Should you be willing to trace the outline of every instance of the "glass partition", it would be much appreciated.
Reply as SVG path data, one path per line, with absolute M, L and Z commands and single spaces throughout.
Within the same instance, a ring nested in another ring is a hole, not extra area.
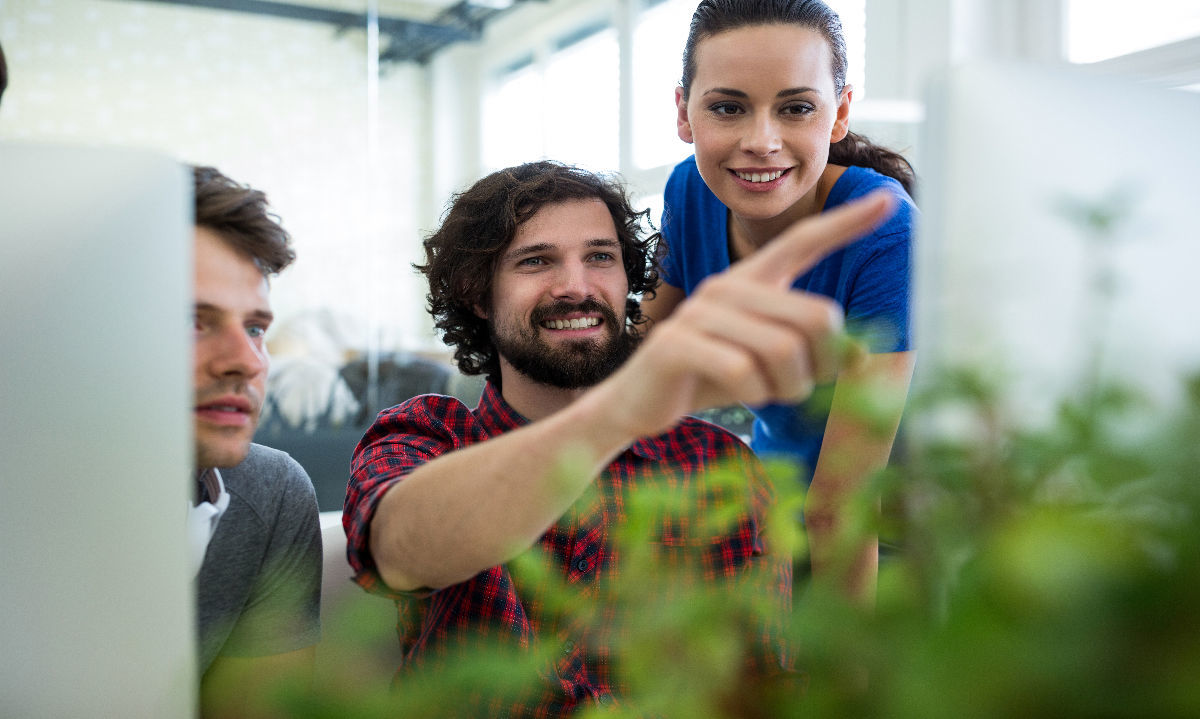
M 424 287 L 410 264 L 422 257 L 414 205 L 423 179 L 421 144 L 425 112 L 420 65 L 371 63 L 367 0 L 339 8 L 363 19 L 356 27 L 160 2 L 121 0 L 0 0 L 0 39 L 7 58 L 9 85 L 0 108 L 0 139 L 151 148 L 186 163 L 213 165 L 236 180 L 263 190 L 293 238 L 297 260 L 272 282 L 272 302 L 277 318 L 268 338 L 273 357 L 268 405 L 258 439 L 295 453 L 315 479 L 344 487 L 349 457 L 364 423 L 393 398 L 377 389 L 390 378 L 378 369 L 380 357 L 394 368 L 428 358 L 439 371 L 426 385 L 449 376 L 443 350 L 424 312 Z M 313 433 L 332 428 L 347 431 L 321 452 Z

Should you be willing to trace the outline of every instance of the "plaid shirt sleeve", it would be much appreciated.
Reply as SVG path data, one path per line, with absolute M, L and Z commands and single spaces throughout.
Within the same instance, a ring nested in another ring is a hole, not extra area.
M 458 399 L 439 395 L 423 395 L 381 412 L 355 449 L 343 512 L 343 526 L 347 536 L 347 558 L 355 574 L 355 581 L 368 591 L 395 599 L 414 595 L 391 590 L 381 579 L 369 549 L 369 530 L 378 502 L 389 489 L 422 464 L 445 453 L 487 438 L 471 411 Z

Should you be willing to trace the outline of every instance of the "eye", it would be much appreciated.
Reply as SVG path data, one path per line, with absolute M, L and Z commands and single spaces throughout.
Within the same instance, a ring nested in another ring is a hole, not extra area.
M 259 339 L 264 337 L 267 331 L 267 327 L 260 325 L 250 325 L 246 327 L 247 335 L 255 339 Z
M 781 109 L 781 113 L 785 115 L 796 116 L 805 116 L 815 112 L 815 107 L 808 103 L 795 103 L 786 105 Z
M 710 106 L 709 110 L 714 114 L 720 116 L 731 116 L 743 113 L 742 109 L 737 103 L 725 101 L 716 103 Z
M 592 255 L 593 260 L 600 262 L 613 262 L 617 259 L 614 254 L 609 252 L 597 252 Z
M 540 257 L 527 257 L 520 260 L 517 264 L 519 267 L 524 266 L 538 266 L 545 263 L 544 259 Z

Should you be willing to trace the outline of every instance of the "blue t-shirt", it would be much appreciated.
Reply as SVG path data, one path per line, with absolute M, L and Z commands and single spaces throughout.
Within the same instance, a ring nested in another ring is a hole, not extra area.
M 794 282 L 794 288 L 831 297 L 844 308 L 848 330 L 866 341 L 871 352 L 880 353 L 910 350 L 910 317 L 911 236 L 916 213 L 915 204 L 897 181 L 865 167 L 847 167 L 830 192 L 824 209 L 830 209 L 882 187 L 891 190 L 900 201 L 894 215 L 872 233 L 828 256 Z M 675 167 L 665 189 L 662 233 L 668 249 L 662 266 L 662 280 L 690 295 L 704 278 L 730 267 L 727 220 L 728 210 L 703 182 L 692 156 Z M 810 477 L 821 446 L 831 393 L 819 392 L 800 406 L 775 404 L 751 408 L 755 415 L 751 447 L 762 455 L 782 454 L 805 463 Z

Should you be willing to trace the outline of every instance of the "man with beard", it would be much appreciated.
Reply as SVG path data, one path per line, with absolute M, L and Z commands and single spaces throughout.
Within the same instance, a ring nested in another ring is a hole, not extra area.
M 320 630 L 319 615 L 322 550 L 315 491 L 305 471 L 288 454 L 251 443 L 264 398 L 268 367 L 265 334 L 272 320 L 268 280 L 294 260 L 289 235 L 270 214 L 264 193 L 240 185 L 211 167 L 193 168 L 195 200 L 194 419 L 196 476 L 194 505 L 189 508 L 188 529 L 196 578 L 201 716 L 257 716 L 268 709 L 267 686 L 277 680 L 300 678 L 311 671 Z
M 463 373 L 488 375 L 484 393 L 473 411 L 452 397 L 419 396 L 381 413 L 355 451 L 344 514 L 349 559 L 360 585 L 397 601 L 405 671 L 443 667 L 481 640 L 506 642 L 533 653 L 553 643 L 533 689 L 514 697 L 482 697 L 488 715 L 556 717 L 595 704 L 622 703 L 626 690 L 612 651 L 623 631 L 610 593 L 625 564 L 611 545 L 635 490 L 666 486 L 716 512 L 724 490 L 706 483 L 709 468 L 731 462 L 746 480 L 737 492 L 742 507 L 718 537 L 701 523 L 664 519 L 654 534 L 660 544 L 699 548 L 700 582 L 726 582 L 759 569 L 754 590 L 774 598 L 778 616 L 790 609 L 791 557 L 764 544 L 763 523 L 771 493 L 759 464 L 735 435 L 685 415 L 707 407 L 804 396 L 836 370 L 835 340 L 842 314 L 829 300 L 788 290 L 794 275 L 878 222 L 890 211 L 887 198 L 875 197 L 791 229 L 754 257 L 711 280 L 637 348 L 643 317 L 636 297 L 653 291 L 658 278 L 654 255 L 658 236 L 642 237 L 640 219 L 618 184 L 582 170 L 544 161 L 495 172 L 455 198 L 440 229 L 425 241 L 430 310 Z M 508 563 L 531 547 L 538 548 L 546 573 L 600 608 L 591 620 L 555 608 L 544 581 L 534 581 Z M 788 666 L 787 652 L 769 631 L 761 631 L 746 646 L 743 664 L 767 675 Z

